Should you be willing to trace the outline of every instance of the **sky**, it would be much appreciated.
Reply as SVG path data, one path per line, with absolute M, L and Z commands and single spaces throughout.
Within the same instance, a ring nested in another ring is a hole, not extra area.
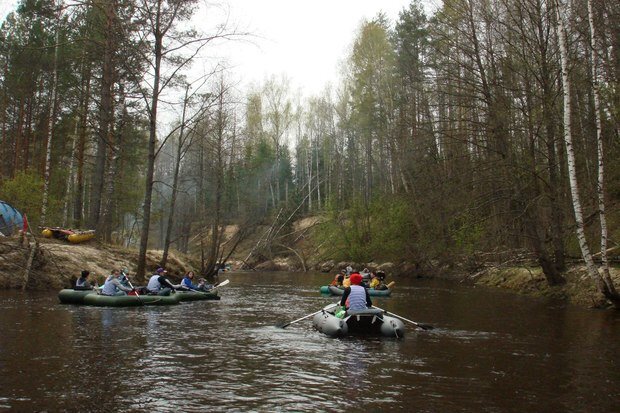
M 241 81 L 246 84 L 259 83 L 271 75 L 279 76 L 285 74 L 291 81 L 293 88 L 300 88 L 304 95 L 319 95 L 328 83 L 338 84 L 340 63 L 344 60 L 355 37 L 357 30 L 364 19 L 370 20 L 380 12 L 384 12 L 392 23 L 398 18 L 398 13 L 410 4 L 409 0 L 231 0 L 228 1 L 231 24 L 237 24 L 241 31 L 247 31 L 253 34 L 250 42 L 227 43 L 221 56 L 226 58 Z
M 336 87 L 339 80 L 340 64 L 344 59 L 362 21 L 371 19 L 383 11 L 392 23 L 398 18 L 398 13 L 408 6 L 411 0 L 205 0 L 208 7 L 202 7 L 198 19 L 199 24 L 221 23 L 227 17 L 230 26 L 252 34 L 243 41 L 228 41 L 218 47 L 208 50 L 204 63 L 224 59 L 231 69 L 229 77 L 243 89 L 254 84 L 258 85 L 271 75 L 279 76 L 284 75 L 290 79 L 293 90 L 299 89 L 304 96 L 321 94 L 329 82 Z M 0 0 L 0 20 L 4 20 L 7 13 L 15 9 L 18 0 Z M 439 0 L 428 0 L 430 6 Z

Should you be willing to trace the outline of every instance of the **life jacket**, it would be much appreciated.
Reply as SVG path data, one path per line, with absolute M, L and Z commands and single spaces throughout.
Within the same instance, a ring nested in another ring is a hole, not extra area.
M 161 284 L 159 281 L 159 275 L 156 274 L 151 276 L 147 285 L 147 290 L 152 293 L 157 293 L 159 292 L 161 288 Z
M 344 275 L 342 274 L 336 274 L 330 285 L 333 286 L 341 286 L 344 279 Z
M 365 288 L 359 285 L 351 285 L 351 291 L 347 299 L 347 306 L 349 310 L 363 310 L 367 308 L 366 301 L 366 292 Z

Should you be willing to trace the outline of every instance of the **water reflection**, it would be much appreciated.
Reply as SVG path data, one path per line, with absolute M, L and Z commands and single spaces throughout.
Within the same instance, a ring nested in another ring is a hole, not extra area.
M 222 301 L 188 303 L 170 307 L 102 308 L 58 305 L 54 294 L 26 294 L 5 292 L 0 305 L 0 410 L 193 412 L 202 411 L 381 411 L 386 410 L 445 411 L 613 411 L 618 384 L 617 356 L 620 345 L 619 316 L 568 307 L 549 306 L 547 302 L 436 282 L 402 280 L 392 297 L 376 300 L 379 306 L 414 320 L 435 325 L 435 330 L 416 333 L 408 323 L 405 339 L 348 337 L 336 340 L 312 331 L 310 318 L 283 329 L 274 327 L 278 321 L 292 321 L 337 300 L 318 294 L 318 287 L 327 280 L 321 275 L 271 274 L 231 274 L 231 284 L 221 291 Z

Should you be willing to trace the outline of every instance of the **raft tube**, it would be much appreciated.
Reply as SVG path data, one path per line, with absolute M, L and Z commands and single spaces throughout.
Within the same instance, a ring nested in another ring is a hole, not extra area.
M 84 304 L 84 299 L 86 295 L 92 294 L 96 294 L 95 290 L 89 289 L 83 290 L 77 289 L 79 290 L 71 289 L 63 289 L 58 293 L 58 297 L 61 303 L 66 304 Z
M 339 307 L 333 304 L 329 304 L 313 317 L 313 325 L 316 330 L 331 337 L 341 337 L 349 335 L 382 336 L 400 338 L 404 336 L 404 324 L 401 320 L 387 315 L 381 310 L 373 308 L 360 311 L 348 311 L 343 319 L 336 317 L 334 313 Z
M 88 230 L 86 231 L 77 231 L 67 236 L 67 240 L 72 243 L 79 243 L 87 241 L 95 237 L 95 235 L 96 235 L 94 230 Z
M 343 288 L 336 287 L 336 286 L 327 285 L 319 287 L 322 294 L 328 294 L 338 296 L 342 296 L 344 292 Z M 390 296 L 393 289 L 387 288 L 389 289 L 382 290 L 368 289 L 369 295 L 372 296 Z
M 109 296 L 98 294 L 89 294 L 84 297 L 83 304 L 86 305 L 104 307 L 128 307 L 148 305 L 170 305 L 179 304 L 180 298 L 178 294 L 172 294 L 168 296 L 146 295 L 141 295 L 137 296 L 133 295 L 113 296 Z
M 210 300 L 220 300 L 220 296 L 218 295 L 217 290 L 213 291 L 206 292 L 202 291 L 178 291 L 174 294 L 179 296 L 179 301 L 187 301 Z

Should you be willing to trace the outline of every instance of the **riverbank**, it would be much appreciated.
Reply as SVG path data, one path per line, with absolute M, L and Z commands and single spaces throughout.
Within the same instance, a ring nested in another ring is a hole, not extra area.
M 579 264 L 569 268 L 563 275 L 566 280 L 565 284 L 554 286 L 548 285 L 540 267 L 511 268 L 490 270 L 480 274 L 476 274 L 468 278 L 476 284 L 508 290 L 521 294 L 537 297 L 544 297 L 561 300 L 587 308 L 603 308 L 609 305 L 598 291 L 595 284 L 587 272 L 585 265 Z M 620 268 L 614 267 L 609 269 L 616 288 L 620 285 Z
M 508 267 L 497 268 L 493 267 L 474 273 L 468 273 L 461 269 L 424 268 L 410 263 L 394 263 L 390 262 L 378 263 L 335 262 L 330 260 L 313 266 L 312 270 L 335 275 L 342 269 L 349 265 L 356 270 L 367 268 L 373 271 L 382 270 L 388 274 L 389 281 L 395 281 L 398 289 L 398 280 L 405 278 L 431 278 L 446 279 L 461 283 L 465 283 L 506 290 L 523 295 L 548 298 L 565 302 L 587 308 L 604 308 L 609 305 L 599 292 L 583 264 L 573 264 L 563 275 L 566 281 L 563 285 L 552 286 L 548 285 L 541 268 L 534 266 Z M 294 259 L 280 258 L 269 261 L 265 261 L 257 265 L 256 269 L 264 271 L 296 271 L 300 270 Z M 620 288 L 620 268 L 612 267 L 610 272 L 616 286 Z
M 34 258 L 29 276 L 25 276 L 30 250 L 15 238 L 1 238 L 0 243 L 0 289 L 22 289 L 25 283 L 28 290 L 56 290 L 71 286 L 82 269 L 86 269 L 94 273 L 94 278 L 101 284 L 113 268 L 127 267 L 131 274 L 135 273 L 138 250 L 103 244 L 93 241 L 82 244 L 70 244 L 56 239 L 39 239 L 40 251 Z M 435 269 L 431 270 L 409 263 L 375 263 L 337 262 L 330 260 L 310 266 L 307 270 L 326 273 L 326 282 L 343 268 L 349 265 L 358 270 L 365 268 L 386 271 L 389 281 L 396 281 L 396 289 L 400 279 L 413 278 L 441 278 L 502 289 L 529 296 L 551 298 L 588 308 L 604 307 L 601 297 L 583 265 L 574 265 L 565 274 L 566 284 L 549 287 L 539 267 L 493 268 L 473 274 L 468 274 L 462 271 Z M 170 254 L 167 266 L 171 278 L 180 278 L 185 271 L 200 267 L 196 259 L 175 252 Z M 286 271 L 303 272 L 300 262 L 292 257 L 282 258 L 257 263 L 253 269 L 260 271 Z M 150 272 L 157 267 L 162 255 L 162 250 L 149 250 L 147 256 L 147 268 Z M 616 286 L 620 286 L 620 268 L 612 268 L 611 273 Z M 244 261 L 232 259 L 233 269 L 240 269 Z
M 29 273 L 26 274 L 32 245 L 32 241 L 27 245 L 23 245 L 17 237 L 9 238 L 0 238 L 0 289 L 20 289 L 25 288 L 29 290 L 56 290 L 72 286 L 82 270 L 87 270 L 91 272 L 91 279 L 101 284 L 114 268 L 128 268 L 130 275 L 135 274 L 138 251 L 114 245 L 101 244 L 93 240 L 82 244 L 71 244 L 61 240 L 39 238 L 39 248 L 33 259 Z M 170 253 L 166 267 L 171 277 L 180 279 L 185 271 L 196 268 L 192 258 L 178 253 Z M 162 250 L 148 250 L 147 255 L 147 271 L 154 271 L 158 266 L 162 256 Z

